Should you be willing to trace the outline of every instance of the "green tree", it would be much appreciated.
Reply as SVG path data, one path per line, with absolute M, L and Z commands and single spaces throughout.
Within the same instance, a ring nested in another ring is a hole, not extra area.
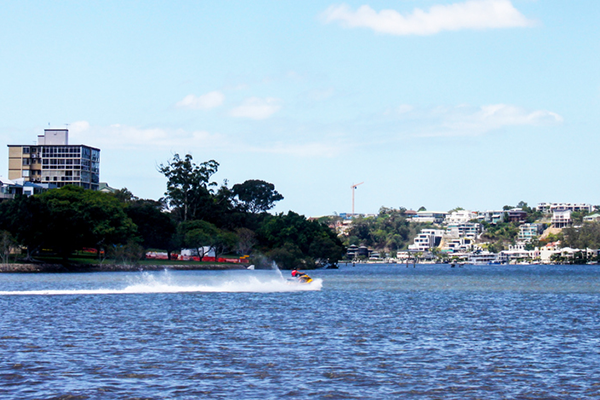
M 234 233 L 220 229 L 213 224 L 202 220 L 194 220 L 180 223 L 177 229 L 177 233 L 179 240 L 183 247 L 192 248 L 196 250 L 200 259 L 207 255 L 203 248 L 208 247 L 208 251 L 213 250 L 217 258 L 229 250 L 234 248 L 238 241 L 237 237 Z
M 377 217 L 359 218 L 354 219 L 348 232 L 348 236 L 345 245 L 357 244 L 361 244 L 375 249 L 381 252 L 389 253 L 393 253 L 405 247 L 413 240 L 421 226 L 416 224 L 411 224 L 409 220 L 405 217 L 404 208 L 396 209 L 381 207 Z
M 134 238 L 130 238 L 126 243 L 122 244 L 116 244 L 109 246 L 107 250 L 108 256 L 116 262 L 121 264 L 128 265 L 132 264 L 137 265 L 140 260 L 144 258 L 145 254 L 144 247 L 139 244 Z
M 275 190 L 275 186 L 271 183 L 260 180 L 248 180 L 241 184 L 237 184 L 232 187 L 232 193 L 237 199 L 239 208 L 244 211 L 252 213 L 260 213 L 268 211 L 274 207 L 275 202 L 282 200 L 283 196 Z
M 153 200 L 147 200 L 137 199 L 126 203 L 125 210 L 128 216 L 134 223 L 137 227 L 137 233 L 141 240 L 141 245 L 146 249 L 152 248 L 155 249 L 165 249 L 169 255 L 174 248 L 173 241 L 176 226 L 171 216 L 163 211 L 163 203 Z
M 53 249 L 65 259 L 74 251 L 83 247 L 107 247 L 114 244 L 125 243 L 136 233 L 136 228 L 131 219 L 127 217 L 122 203 L 110 194 L 92 190 L 87 190 L 77 186 L 65 186 L 65 187 L 48 191 L 37 196 L 45 206 L 47 212 L 46 225 L 43 229 L 43 243 Z
M 205 254 L 204 248 L 213 246 L 215 238 L 218 234 L 219 230 L 215 225 L 203 220 L 194 220 L 190 221 L 185 221 L 180 223 L 177 228 L 178 243 L 183 247 L 188 248 L 195 249 L 199 257 L 204 258 Z
M 294 266 L 290 260 L 295 260 L 296 265 L 305 268 L 314 268 L 318 263 L 324 266 L 335 265 L 340 258 L 344 251 L 341 242 L 332 229 L 316 220 L 308 220 L 303 216 L 290 211 L 286 214 L 271 215 L 267 214 L 263 223 L 257 231 L 259 243 L 268 255 L 275 259 L 275 255 L 286 261 L 280 266 L 287 269 Z
M 17 244 L 15 240 L 12 236 L 8 231 L 0 231 L 0 259 L 5 267 L 9 262 L 12 254 L 16 248 Z
M 214 207 L 213 188 L 218 185 L 210 180 L 211 176 L 217 172 L 219 165 L 216 161 L 212 160 L 198 164 L 194 164 L 192 155 L 188 154 L 182 159 L 179 154 L 175 154 L 172 159 L 165 164 L 161 164 L 158 169 L 167 179 L 167 190 L 165 195 L 169 205 L 175 208 L 176 213 L 179 215 L 180 220 L 185 221 L 189 219 L 202 219 L 210 214 Z
M 19 195 L 13 199 L 5 201 L 0 203 L 0 228 L 9 232 L 19 244 L 26 247 L 27 251 L 26 260 L 30 261 L 35 254 L 39 251 L 44 241 L 45 235 L 44 231 L 48 223 L 49 213 L 44 203 L 36 196 L 25 196 Z
M 254 246 L 258 243 L 256 237 L 256 233 L 250 229 L 242 227 L 235 230 L 238 238 L 237 241 L 237 250 L 240 255 L 248 255 L 252 250 Z
M 234 249 L 238 242 L 238 238 L 236 234 L 225 230 L 219 230 L 217 234 L 213 239 L 211 243 L 212 250 L 214 250 L 216 259 Z
M 576 228 L 572 227 L 566 228 L 562 230 L 563 238 L 563 244 L 568 247 L 583 249 L 589 248 L 594 249 L 600 249 L 600 222 L 586 222 L 580 227 Z

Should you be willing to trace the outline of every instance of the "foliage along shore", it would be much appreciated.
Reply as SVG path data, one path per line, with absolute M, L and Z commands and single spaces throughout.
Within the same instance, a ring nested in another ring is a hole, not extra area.
M 163 265 L 155 264 L 114 264 L 110 263 L 102 264 L 75 264 L 45 263 L 16 263 L 12 264 L 0 264 L 0 273 L 60 273 L 83 272 L 121 272 L 144 271 L 179 270 L 243 270 L 247 268 L 239 264 L 167 264 Z
M 166 164 L 161 164 L 158 169 L 167 179 L 165 197 L 159 200 L 139 199 L 125 188 L 109 193 L 84 189 L 78 186 L 66 186 L 27 197 L 22 195 L 0 202 L 0 258 L 4 266 L 24 255 L 26 261 L 34 260 L 42 254 L 51 254 L 61 259 L 63 265 L 69 265 L 76 254 L 86 248 L 96 252 L 98 263 L 104 265 L 102 261 L 117 260 L 125 264 L 138 265 L 149 249 L 164 251 L 169 255 L 183 249 L 190 249 L 201 259 L 210 252 L 218 259 L 222 255 L 234 255 L 248 259 L 259 268 L 268 268 L 274 261 L 282 269 L 327 267 L 334 266 L 344 253 L 344 247 L 334 231 L 324 224 L 293 212 L 274 214 L 268 213 L 283 197 L 271 183 L 253 179 L 229 187 L 226 179 L 221 186 L 210 180 L 220 166 L 214 159 L 197 165 L 189 154 L 182 158 L 176 153 Z M 80 267 L 89 271 L 93 268 L 87 264 Z

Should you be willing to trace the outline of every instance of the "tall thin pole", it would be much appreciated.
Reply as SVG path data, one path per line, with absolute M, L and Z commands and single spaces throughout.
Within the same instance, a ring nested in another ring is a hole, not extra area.
M 362 183 L 354 184 L 351 186 L 352 194 L 352 215 L 354 215 L 355 211 L 355 196 L 354 192 L 357 187 L 358 186 L 364 183 L 365 182 L 360 182 Z

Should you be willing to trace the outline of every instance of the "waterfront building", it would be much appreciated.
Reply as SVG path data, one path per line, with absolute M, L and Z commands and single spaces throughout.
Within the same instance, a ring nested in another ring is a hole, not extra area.
M 67 185 L 76 185 L 88 189 L 99 190 L 99 182 L 100 149 L 84 145 L 68 145 L 68 129 L 44 129 L 44 135 L 39 135 L 37 145 L 8 145 L 9 155 L 9 180 L 22 179 L 26 182 L 41 184 L 51 184 L 61 187 Z
M 572 212 L 579 212 L 584 211 L 589 213 L 593 211 L 593 206 L 589 204 L 579 203 L 539 203 L 537 207 L 537 211 L 540 211 L 548 214 L 555 211 L 564 210 L 568 210 Z
M 529 242 L 537 237 L 541 233 L 543 229 L 543 225 L 541 224 L 530 223 L 526 223 L 519 226 L 519 232 L 517 240 L 521 242 Z
M 413 217 L 413 222 L 422 223 L 432 223 L 439 224 L 443 223 L 445 219 L 447 214 L 446 212 L 428 211 L 418 211 L 416 216 Z
M 41 193 L 51 188 L 55 188 L 56 186 L 49 184 L 37 184 L 32 182 L 26 181 L 22 178 L 17 179 L 13 181 L 0 177 L 0 200 L 11 199 L 15 197 L 15 195 L 20 195 L 29 196 Z
M 525 221 L 527 214 L 525 211 L 520 208 L 514 208 L 512 209 L 507 211 L 507 214 L 509 222 L 515 222 L 517 223 Z
M 572 225 L 571 210 L 554 210 L 553 213 L 551 222 L 553 228 L 564 228 Z
M 480 221 L 484 221 L 491 224 L 495 224 L 500 223 L 504 221 L 504 217 L 505 211 L 503 210 L 489 210 L 487 211 L 479 212 L 477 217 Z
M 347 249 L 346 255 L 348 259 L 353 259 L 357 257 L 358 250 L 358 246 L 354 245 L 350 245 Z
M 461 224 L 470 222 L 472 220 L 477 219 L 477 213 L 471 211 L 465 210 L 457 210 L 459 211 L 454 211 L 445 217 L 445 222 L 449 224 Z
M 477 239 L 482 231 L 482 225 L 478 223 L 468 222 L 462 223 L 449 223 L 446 232 L 446 236 L 453 238 L 468 238 L 473 240 Z
M 474 249 L 474 239 L 465 237 L 461 237 L 459 238 L 449 239 L 444 247 L 450 250 L 454 253 L 459 252 L 468 252 Z
M 413 210 L 405 210 L 403 213 L 406 218 L 412 218 L 416 216 L 417 214 L 417 212 Z
M 594 214 L 583 217 L 583 222 L 600 222 L 600 214 L 596 214 L 598 213 Z
M 470 264 L 476 265 L 499 264 L 500 262 L 498 253 L 492 253 L 488 251 L 478 251 L 474 252 L 468 253 L 467 257 L 467 262 Z
M 509 245 L 509 249 L 501 251 L 499 255 L 499 259 L 504 261 L 508 263 L 520 263 L 522 262 L 527 263 L 531 262 L 535 260 L 539 260 L 541 254 L 539 249 L 530 250 L 526 250 L 523 243 L 518 243 L 514 245 Z
M 439 246 L 442 240 L 444 234 L 444 230 L 432 229 L 424 229 L 414 238 L 414 243 L 408 246 L 409 251 L 422 251 L 420 252 L 428 251 L 433 248 Z

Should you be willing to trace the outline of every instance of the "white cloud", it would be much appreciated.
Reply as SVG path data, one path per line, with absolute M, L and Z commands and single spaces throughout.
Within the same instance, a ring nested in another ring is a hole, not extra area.
M 259 145 L 223 135 L 210 133 L 202 130 L 188 131 L 181 129 L 141 128 L 117 124 L 106 126 L 92 126 L 86 121 L 80 121 L 70 124 L 70 143 L 80 143 L 99 148 L 103 151 L 119 152 L 120 150 L 135 151 L 132 156 L 138 157 L 146 152 L 151 152 L 159 150 L 184 152 L 196 148 L 201 148 L 206 152 L 217 151 L 263 154 L 285 155 L 303 157 L 333 157 L 339 155 L 342 150 L 343 145 L 327 139 L 305 143 L 269 142 Z
M 247 118 L 258 120 L 269 118 L 269 117 L 280 109 L 282 101 L 280 99 L 267 97 L 263 99 L 256 97 L 251 97 L 244 100 L 241 105 L 231 110 L 230 115 L 234 117 Z
M 282 142 L 271 145 L 258 147 L 248 147 L 248 151 L 255 153 L 262 153 L 293 156 L 306 157 L 315 157 L 320 158 L 324 157 L 329 158 L 335 157 L 341 154 L 344 150 L 345 146 L 336 143 L 318 142 L 304 143 L 300 144 L 294 143 L 280 143 Z
M 429 35 L 444 31 L 456 31 L 464 29 L 482 29 L 520 27 L 526 27 L 534 25 L 534 21 L 528 19 L 517 10 L 509 0 L 469 0 L 464 2 L 447 5 L 437 5 L 430 7 L 428 11 L 416 8 L 412 14 L 403 15 L 394 10 L 386 9 L 377 12 L 367 5 L 360 6 L 355 12 L 346 4 L 331 6 L 321 15 L 326 23 L 338 21 L 344 26 L 351 28 L 360 27 L 369 28 L 377 32 L 395 35 Z
M 211 109 L 222 105 L 225 99 L 225 95 L 219 91 L 213 91 L 200 96 L 196 96 L 192 94 L 186 96 L 180 101 L 176 103 L 176 107 L 180 108 L 195 109 Z
M 108 126 L 91 126 L 87 121 L 80 121 L 70 124 L 70 142 L 84 144 L 104 149 L 134 149 L 138 150 L 162 148 L 170 149 L 187 148 L 196 145 L 200 145 L 208 147 L 223 148 L 227 147 L 227 142 L 223 136 L 200 130 L 196 131 L 188 131 L 181 129 L 144 128 L 115 124 Z
M 411 112 L 415 109 L 412 105 L 406 104 L 402 104 L 394 108 L 388 110 L 383 114 L 388 115 L 399 115 L 406 114 Z
M 417 129 L 417 136 L 474 136 L 510 126 L 550 126 L 559 124 L 564 121 L 563 117 L 553 112 L 545 110 L 537 110 L 531 111 L 512 105 L 498 104 L 475 107 L 463 105 L 453 107 L 441 107 L 419 114 L 418 119 L 421 119 L 421 127 Z

